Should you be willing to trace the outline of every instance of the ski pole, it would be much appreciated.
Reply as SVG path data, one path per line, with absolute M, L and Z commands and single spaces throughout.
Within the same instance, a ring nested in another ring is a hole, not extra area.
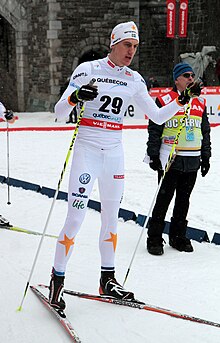
M 85 107 L 85 103 L 84 103 L 81 109 L 76 125 L 73 135 L 66 157 L 63 168 L 61 172 L 60 179 L 59 179 L 57 188 L 55 193 L 47 219 L 45 225 L 40 242 L 39 243 L 37 251 L 34 260 L 30 273 L 25 289 L 23 297 L 19 307 L 18 306 L 17 311 L 21 311 L 22 310 L 22 306 L 28 290 L 30 282 L 39 254 L 42 245 L 46 232 L 51 215 L 52 212 L 54 207 L 55 202 L 57 198 L 60 187 L 67 165 L 68 164 L 72 149 L 76 139 L 81 120 L 83 116 Z M 89 84 L 92 85 L 95 81 L 95 79 L 92 79 Z
M 9 170 L 10 172 L 9 163 L 10 162 L 9 155 L 9 125 L 7 120 L 7 204 L 9 205 L 11 204 L 10 199 L 10 174 Z
M 58 182 L 57 188 L 50 208 L 48 215 L 40 241 L 38 247 L 34 260 L 29 277 L 27 282 L 22 300 L 20 305 L 17 309 L 17 311 L 21 311 L 22 310 L 22 306 L 27 292 L 30 282 L 39 254 L 42 245 L 46 232 L 49 222 L 58 194 L 62 180 L 71 154 L 73 147 L 78 131 L 79 126 L 84 112 L 84 105 L 83 105 L 79 115 L 75 129 L 73 135 L 68 151 L 66 157 L 63 168 L 61 172 L 60 178 Z
M 185 110 L 185 112 L 180 126 L 173 143 L 172 146 L 168 159 L 166 166 L 155 193 L 148 212 L 142 229 L 133 254 L 126 274 L 124 279 L 123 286 L 124 286 L 126 282 L 137 251 L 139 245 L 144 232 L 147 227 L 148 221 L 157 196 L 158 194 L 164 178 L 167 172 L 171 166 L 174 160 L 176 155 L 175 152 L 176 145 L 178 144 L 178 140 L 183 128 L 185 124 L 186 118 L 188 117 L 190 106 L 190 102 L 189 102 Z

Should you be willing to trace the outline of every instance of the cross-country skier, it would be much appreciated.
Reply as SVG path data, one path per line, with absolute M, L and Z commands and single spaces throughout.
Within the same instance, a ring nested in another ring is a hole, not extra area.
M 50 284 L 49 299 L 51 305 L 58 309 L 65 309 L 65 303 L 62 297 L 62 292 L 67 264 L 76 241 L 76 236 L 80 228 L 85 216 L 88 202 L 95 180 L 98 179 L 101 204 L 101 226 L 99 242 L 99 246 L 101 257 L 101 264 L 100 293 L 122 299 L 133 300 L 135 295 L 130 291 L 125 290 L 115 279 L 115 254 L 117 243 L 117 226 L 119 209 L 124 187 L 124 160 L 122 142 L 123 117 L 131 98 L 135 97 L 139 105 L 148 115 L 154 121 L 161 124 L 170 118 L 190 100 L 189 92 L 184 92 L 175 99 L 168 105 L 159 109 L 148 93 L 145 82 L 139 73 L 130 69 L 129 67 L 137 50 L 139 41 L 138 30 L 134 22 L 126 22 L 117 25 L 111 33 L 110 54 L 105 58 L 98 60 L 83 63 L 76 68 L 71 77 L 69 85 L 55 107 L 55 113 L 58 120 L 67 118 L 75 105 L 80 101 L 85 102 L 85 112 L 81 121 L 75 145 L 69 181 L 68 202 L 68 212 L 64 226 L 60 233 L 57 243 L 53 268 Z M 191 89 L 191 95 L 199 85 L 193 85 Z

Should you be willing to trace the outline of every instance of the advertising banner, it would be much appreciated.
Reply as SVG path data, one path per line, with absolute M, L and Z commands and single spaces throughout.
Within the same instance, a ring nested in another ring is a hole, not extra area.
M 167 13 L 167 32 L 166 36 L 169 38 L 174 38 L 175 34 L 175 27 L 176 9 L 176 0 L 168 0 L 166 1 Z
M 180 0 L 179 20 L 179 37 L 185 38 L 186 36 L 187 38 L 187 30 L 188 12 L 188 0 Z
M 219 125 L 220 123 L 220 87 L 218 86 L 216 87 L 204 87 L 202 91 L 201 97 L 205 98 L 206 99 L 207 111 L 209 118 L 210 123 L 215 125 L 215 124 Z M 125 117 L 129 118 L 140 119 L 147 119 L 147 113 L 146 113 L 137 105 L 139 104 L 135 102 L 135 98 L 134 100 L 132 100 L 125 114 Z M 160 95 L 164 95 L 169 92 L 172 88 L 170 87 L 165 87 L 163 88 L 152 88 L 149 93 L 154 100 Z

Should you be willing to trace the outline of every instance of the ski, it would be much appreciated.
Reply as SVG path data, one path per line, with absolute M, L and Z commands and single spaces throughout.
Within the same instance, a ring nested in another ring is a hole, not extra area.
M 177 312 L 172 310 L 159 307 L 155 305 L 148 304 L 138 301 L 127 301 L 114 298 L 106 296 L 95 295 L 86 293 L 78 292 L 70 290 L 65 289 L 63 293 L 73 296 L 75 296 L 86 299 L 98 301 L 112 304 L 126 306 L 142 310 L 150 311 L 171 316 L 172 317 L 189 321 L 216 327 L 220 327 L 220 323 L 218 323 L 203 319 L 189 315 Z
M 44 295 L 38 288 L 34 286 L 30 286 L 31 289 L 34 293 L 45 306 L 58 320 L 65 330 L 69 335 L 71 338 L 72 342 L 79 343 L 81 343 L 81 341 L 78 335 L 74 329 L 72 325 L 68 319 L 63 311 L 58 311 L 53 308 L 49 303 L 47 298 Z
M 31 230 L 25 229 L 18 227 L 10 225 L 6 226 L 7 225 L 0 225 L 0 229 L 3 229 L 13 231 L 29 234 L 36 235 L 41 235 L 42 237 L 42 233 L 37 231 L 33 231 Z M 58 236 L 49 234 L 45 234 L 45 237 L 58 238 Z

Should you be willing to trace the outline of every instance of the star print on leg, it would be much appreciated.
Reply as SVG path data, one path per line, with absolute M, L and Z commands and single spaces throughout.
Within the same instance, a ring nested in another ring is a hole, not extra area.
M 112 242 L 113 244 L 114 252 L 116 250 L 117 242 L 117 234 L 112 234 L 114 233 L 110 232 L 111 238 L 104 240 L 107 242 Z
M 65 235 L 67 234 L 64 234 L 64 240 L 60 241 L 58 241 L 59 243 L 64 245 L 66 249 L 66 257 L 68 254 L 69 250 L 72 245 L 74 245 L 74 236 L 73 238 L 69 238 Z

